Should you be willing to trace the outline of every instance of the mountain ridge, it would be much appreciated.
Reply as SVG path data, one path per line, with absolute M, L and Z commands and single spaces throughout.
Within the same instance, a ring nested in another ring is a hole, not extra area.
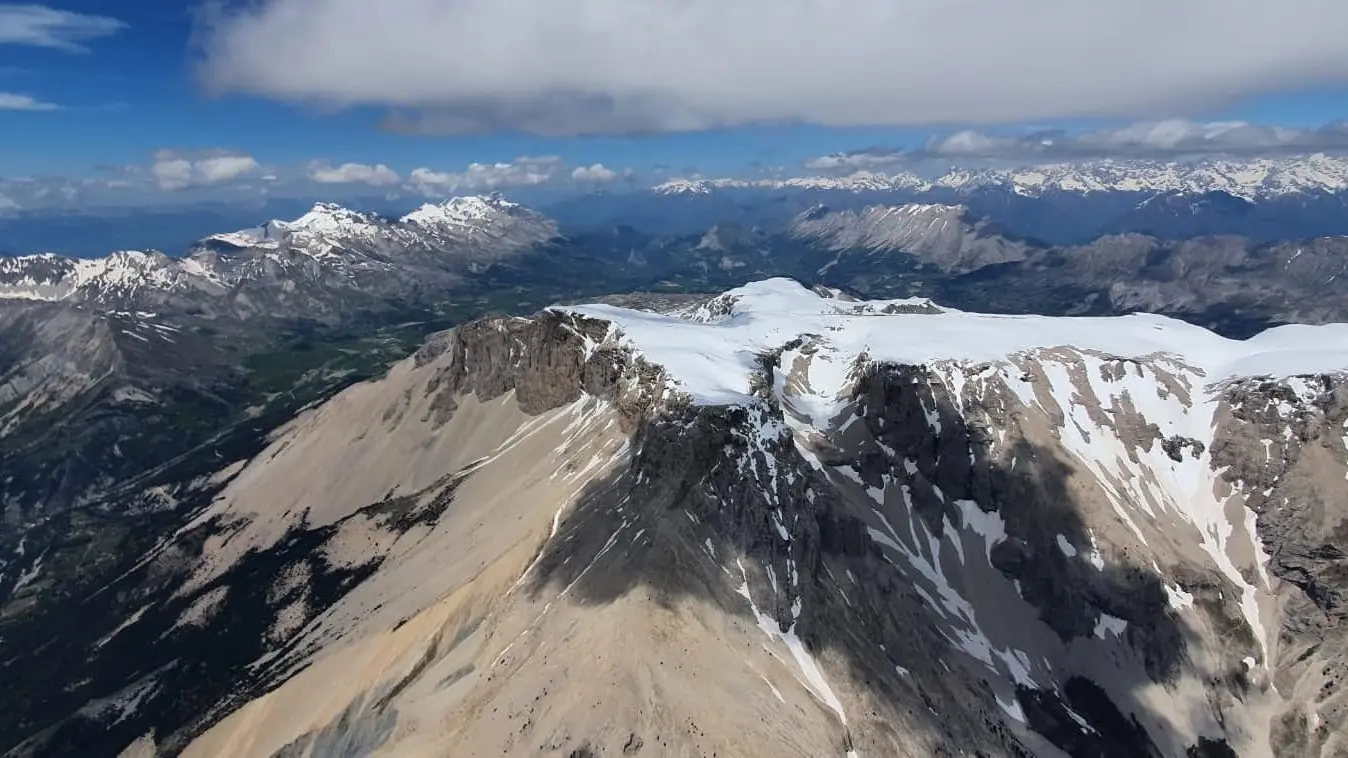
M 897 206 L 875 205 L 832 213 L 823 204 L 799 215 L 789 224 L 789 233 L 797 238 L 818 241 L 841 254 L 847 251 L 899 252 L 936 266 L 946 273 L 966 273 L 987 266 L 1026 260 L 1028 249 L 1045 245 L 1017 239 L 1005 233 L 987 218 L 976 217 L 967 206 L 916 203 Z M 822 274 L 838 262 L 836 258 L 818 271 Z
M 1073 313 L 1144 311 L 1187 314 L 1219 327 L 1227 316 L 1271 323 L 1332 320 L 1348 303 L 1334 287 L 1344 235 L 1265 244 L 1247 237 L 1214 234 L 1175 241 L 1125 230 L 1103 234 L 1082 245 L 1054 245 L 1011 230 L 995 218 L 956 203 L 813 204 L 774 227 L 717 224 L 691 235 L 654 235 L 626 228 L 562 235 L 556 221 L 495 195 L 428 204 L 395 220 L 321 203 L 301 218 L 208 237 L 179 259 L 156 252 L 118 252 L 100 259 L 70 259 L 47 254 L 0 259 L 0 303 L 48 300 L 129 312 L 177 312 L 212 319 L 280 318 L 337 324 L 352 315 L 434 304 L 465 288 L 610 280 L 612 289 L 641 288 L 662 281 L 715 289 L 773 275 L 803 276 L 877 296 L 917 293 L 924 287 L 944 300 L 966 306 L 980 299 L 984 308 Z M 1134 204 L 1131 226 L 1164 226 L 1173 214 L 1216 213 L 1239 218 L 1245 212 L 1205 196 L 1165 195 Z M 1031 303 L 1003 306 L 1006 282 L 1040 292 Z M 1201 287 L 1183 272 L 1200 272 L 1220 285 Z
M 77 690 L 7 701 L 5 729 L 33 756 L 77 749 L 84 734 L 173 754 L 263 756 L 356 744 L 368 749 L 506 754 L 653 749 L 751 754 L 880 755 L 981 751 L 986 755 L 1182 756 L 1227 753 L 1326 758 L 1342 747 L 1348 697 L 1339 683 L 1345 642 L 1333 578 L 1343 559 L 1310 549 L 1337 528 L 1331 502 L 1348 469 L 1348 340 L 1345 326 L 1296 328 L 1237 343 L 1170 319 L 1136 316 L 1091 319 L 978 316 L 919 298 L 872 302 L 771 279 L 701 299 L 632 310 L 599 305 L 556 306 L 530 316 L 482 319 L 436 335 L 381 378 L 354 386 L 292 421 L 256 453 L 220 462 L 213 476 L 169 491 L 197 508 L 169 539 L 147 547 L 102 595 L 87 627 L 4 667 L 86 672 Z M 39 598 L 54 567 L 11 555 L 3 574 L 21 573 Z M 42 627 L 8 626 L 6 639 L 41 639 Z M 173 661 L 209 639 L 209 655 Z M 191 681 L 198 703 L 176 696 Z M 1298 353 L 1304 343 L 1338 352 Z
M 455 198 L 439 204 L 429 204 L 393 222 L 331 203 L 320 203 L 294 221 L 271 221 L 255 228 L 207 236 L 177 259 L 160 252 L 121 251 L 96 259 L 76 259 L 43 254 L 0 259 L 0 299 L 86 302 L 110 308 L 163 304 L 186 309 L 213 307 L 240 317 L 260 313 L 283 315 L 311 300 L 303 315 L 320 315 L 332 306 L 322 300 L 345 297 L 368 300 L 367 294 L 392 294 L 439 282 L 445 286 L 463 273 L 557 239 L 555 222 L 498 196 Z
M 1348 158 L 1320 153 L 1279 159 L 1232 160 L 1213 158 L 1186 163 L 1137 160 L 1107 160 L 1040 164 L 1019 168 L 993 169 L 953 169 L 931 180 L 905 170 L 891 175 L 865 169 L 849 175 L 750 179 L 721 178 L 669 180 L 650 189 L 657 195 L 705 195 L 719 189 L 825 189 L 855 192 L 886 191 L 926 193 L 939 190 L 967 193 L 981 188 L 1006 187 L 1021 195 L 1036 196 L 1053 192 L 1088 194 L 1108 191 L 1134 193 L 1177 192 L 1190 195 L 1218 191 L 1248 200 L 1278 196 L 1313 193 L 1336 193 L 1348 190 Z

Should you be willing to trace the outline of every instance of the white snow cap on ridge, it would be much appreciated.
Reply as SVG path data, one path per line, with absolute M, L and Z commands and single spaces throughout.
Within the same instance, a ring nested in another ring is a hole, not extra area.
M 441 203 L 426 203 L 401 218 L 401 223 L 423 225 L 459 224 L 492 219 L 504 212 L 519 208 L 519 204 L 508 201 L 498 193 L 486 196 L 466 196 L 453 198 Z
M 232 232 L 215 234 L 205 238 L 242 247 L 276 247 L 289 233 L 305 233 L 322 237 L 348 237 L 367 234 L 380 225 L 376 216 L 359 212 L 334 203 L 318 202 L 307 212 L 295 219 L 288 221 L 276 219 L 269 221 L 261 226 Z
M 345 207 L 334 203 L 319 202 L 309 211 L 293 221 L 288 222 L 276 221 L 271 223 L 285 227 L 320 233 L 341 233 L 354 228 L 371 225 L 376 221 L 375 217 Z
M 389 228 L 389 224 L 375 215 L 358 211 L 331 202 L 318 202 L 310 210 L 294 220 L 272 220 L 259 227 L 212 235 L 206 239 L 219 241 L 241 247 L 276 247 L 288 234 L 299 233 L 336 240 L 371 237 Z M 501 218 L 521 206 L 505 199 L 498 192 L 491 195 L 455 197 L 440 203 L 426 203 L 399 219 L 398 224 L 432 230 L 443 230 L 475 226 Z
M 864 354 L 874 361 L 917 365 L 939 361 L 996 362 L 1022 352 L 1059 347 L 1096 351 L 1125 359 L 1165 355 L 1197 370 L 1210 384 L 1234 377 L 1327 373 L 1348 370 L 1348 324 L 1279 326 L 1243 341 L 1231 340 L 1178 319 L 1146 314 L 1112 317 L 1059 317 L 974 314 L 941 307 L 939 313 L 884 313 L 886 307 L 931 305 L 925 300 L 855 301 L 817 293 L 790 279 L 774 278 L 731 290 L 717 300 L 732 306 L 720 314 L 710 309 L 667 315 L 596 304 L 557 308 L 614 323 L 627 344 L 667 370 L 676 383 L 699 403 L 714 405 L 748 402 L 758 354 L 779 349 L 798 337 L 810 336 L 819 348 L 809 373 L 814 395 L 835 396 L 846 390 L 848 375 L 857 358 Z
M 807 189 L 861 192 L 877 190 L 925 192 L 937 189 L 967 192 L 983 187 L 1007 187 L 1022 195 L 1035 196 L 1048 191 L 1083 193 L 1115 191 L 1160 193 L 1177 192 L 1189 194 L 1220 191 L 1251 200 L 1297 193 L 1338 192 L 1348 191 L 1348 158 L 1322 154 L 1271 159 L 1233 160 L 1211 159 L 1190 163 L 1131 160 L 1103 160 L 1069 163 L 1053 163 L 1019 168 L 997 169 L 956 168 L 930 180 L 906 171 L 887 175 L 865 170 L 842 176 L 805 176 L 787 179 L 771 178 L 730 178 L 674 179 L 651 188 L 658 195 L 705 195 L 716 189 Z

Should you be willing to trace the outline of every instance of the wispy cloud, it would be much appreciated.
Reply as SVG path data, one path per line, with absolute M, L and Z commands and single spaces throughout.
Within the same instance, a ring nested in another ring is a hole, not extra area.
M 392 109 L 387 126 L 405 131 L 453 134 L 507 129 L 548 134 L 662 132 L 759 123 L 805 122 L 829 125 L 971 123 L 1013 123 L 1052 118 L 1097 117 L 1145 118 L 1192 113 L 1276 89 L 1348 83 L 1348 60 L 1341 31 L 1348 27 L 1348 3 L 1318 0 L 856 0 L 843 4 L 818 0 L 570 0 L 380 0 L 261 0 L 231 5 L 201 29 L 202 79 L 210 89 L 334 107 L 373 105 Z
M 849 152 L 832 154 L 810 159 L 805 162 L 805 167 L 812 170 L 831 171 L 844 171 L 851 172 L 881 169 L 905 162 L 906 156 L 903 152 L 879 147 L 873 147 Z
M 399 174 L 384 164 L 369 165 L 349 162 L 333 167 L 326 162 L 316 161 L 309 164 L 307 174 L 312 181 L 322 184 L 366 184 L 374 186 L 389 186 L 397 184 L 400 180 Z
M 1104 159 L 1180 159 L 1210 156 L 1253 157 L 1303 153 L 1348 151 L 1348 122 L 1341 121 L 1314 128 L 1296 128 L 1250 124 L 1246 122 L 1196 122 L 1184 120 L 1169 120 L 1129 124 L 1115 128 L 1073 132 L 1050 130 L 1008 135 L 965 130 L 932 138 L 919 148 L 909 150 L 874 148 L 807 159 L 805 167 L 812 170 L 850 172 L 937 160 L 973 162 L 984 161 L 1039 162 Z
M 36 4 L 0 4 L 0 45 L 8 44 L 50 48 L 75 53 L 88 51 L 85 43 L 114 34 L 127 27 L 125 23 L 115 18 L 71 12 Z
M 186 153 L 174 150 L 166 149 L 156 152 L 149 172 L 161 190 L 177 191 L 195 187 L 214 186 L 229 182 L 259 171 L 261 167 L 253 157 L 244 154 L 220 150 Z
M 972 131 L 964 131 L 930 141 L 923 151 L 932 156 L 1014 157 L 1037 156 L 1052 158 L 1095 157 L 1169 157 L 1213 154 L 1254 155 L 1348 149 L 1348 122 L 1336 122 L 1310 129 L 1257 125 L 1244 122 L 1195 122 L 1181 119 L 1133 124 L 1117 128 L 1077 132 L 1047 131 L 1015 136 L 992 136 Z
M 123 179 L 86 178 L 79 179 L 59 176 L 43 175 L 13 178 L 0 178 L 0 195 L 8 200 L 8 204 L 0 201 L 0 209 L 6 208 L 11 211 L 23 211 L 58 206 L 65 206 L 86 201 L 93 196 L 100 196 L 107 199 L 133 185 Z
M 565 163 L 559 156 L 523 156 L 509 162 L 485 163 L 473 163 L 461 172 L 440 172 L 425 167 L 414 169 L 408 176 L 413 189 L 427 195 L 443 195 L 462 190 L 476 191 L 542 185 L 552 180 Z
M 0 92 L 0 110 L 23 111 L 52 111 L 59 110 L 60 106 L 54 103 L 42 101 L 28 95 L 6 92 Z

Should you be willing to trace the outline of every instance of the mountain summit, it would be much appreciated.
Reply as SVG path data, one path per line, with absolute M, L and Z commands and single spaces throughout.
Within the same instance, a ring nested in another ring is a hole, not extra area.
M 865 300 L 776 278 L 691 301 L 555 306 L 527 318 L 484 319 L 435 335 L 381 379 L 354 386 L 281 428 L 261 449 L 167 492 L 192 508 L 190 521 L 95 593 L 101 612 L 51 646 L 40 624 L 7 626 L 6 643 L 22 654 L 2 670 L 41 671 L 22 700 L 7 701 L 0 730 L 33 754 L 51 754 L 93 732 L 138 754 L 263 756 L 330 753 L 337 745 L 387 753 L 629 755 L 647 752 L 734 755 L 1329 756 L 1348 747 L 1342 554 L 1332 549 L 1348 460 L 1348 326 L 1282 327 L 1240 342 L 1161 316 L 1070 318 L 975 315 L 921 299 Z M 42 593 L 44 565 L 22 555 L 3 570 Z

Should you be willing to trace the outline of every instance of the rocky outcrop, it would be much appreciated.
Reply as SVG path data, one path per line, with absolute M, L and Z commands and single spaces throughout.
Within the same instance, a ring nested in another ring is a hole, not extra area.
M 1224 469 L 1223 477 L 1246 494 L 1246 502 L 1254 515 L 1267 557 L 1266 571 L 1279 583 L 1279 629 L 1274 682 L 1279 691 L 1288 695 L 1286 705 L 1276 717 L 1272 747 L 1274 756 L 1336 755 L 1348 748 L 1342 735 L 1348 730 L 1348 693 L 1344 689 L 1348 643 L 1342 630 L 1348 609 L 1348 556 L 1344 547 L 1348 534 L 1348 513 L 1344 496 L 1348 489 L 1348 380 L 1344 376 L 1301 376 L 1285 382 L 1250 380 L 1234 383 L 1226 390 L 1227 406 L 1215 434 L 1214 463 Z

